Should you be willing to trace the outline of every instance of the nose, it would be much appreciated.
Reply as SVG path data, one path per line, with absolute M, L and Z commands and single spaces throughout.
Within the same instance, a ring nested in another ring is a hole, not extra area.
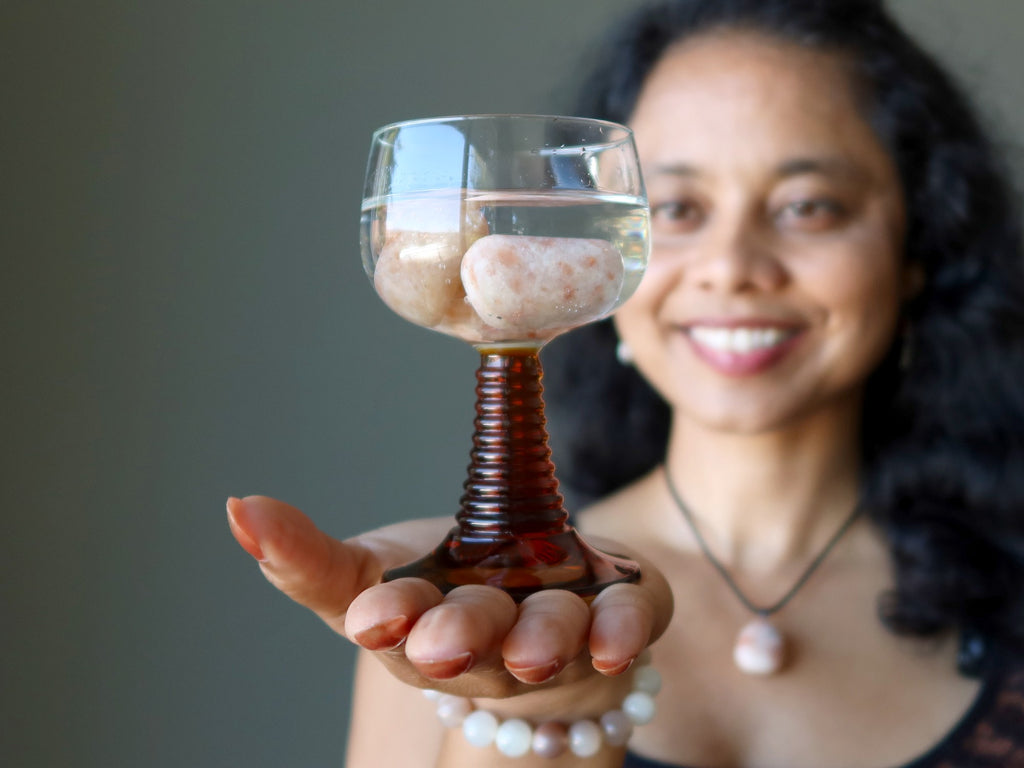
M 693 244 L 686 272 L 687 279 L 700 289 L 734 293 L 774 291 L 784 285 L 788 278 L 787 270 L 775 249 L 769 234 L 758 230 L 756 223 L 744 220 L 731 221 L 721 220 L 709 225 L 701 238 Z

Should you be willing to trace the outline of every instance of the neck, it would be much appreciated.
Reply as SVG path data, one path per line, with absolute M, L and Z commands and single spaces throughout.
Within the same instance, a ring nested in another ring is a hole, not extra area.
M 860 460 L 859 445 L 848 436 L 857 434 L 856 424 L 812 423 L 793 429 L 756 435 L 739 435 L 707 430 L 696 424 L 674 423 L 665 466 L 708 544 L 722 562 L 733 568 L 770 572 L 807 559 L 825 544 L 849 515 L 857 502 Z

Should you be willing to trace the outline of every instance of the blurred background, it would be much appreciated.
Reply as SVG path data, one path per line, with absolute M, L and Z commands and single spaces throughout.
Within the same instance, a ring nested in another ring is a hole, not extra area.
M 337 537 L 411 516 L 454 514 L 468 457 L 476 355 L 461 343 L 398 320 L 374 295 L 359 260 L 356 221 L 371 130 L 396 120 L 460 112 L 567 112 L 590 43 L 631 0 L 391 1 L 97 0 L 88 3 L 0 0 L 0 217 L 2 360 L 0 560 L 0 764 L 14 766 L 342 766 L 353 654 L 348 645 L 265 583 L 255 564 L 231 539 L 223 513 L 226 496 L 262 493 L 289 500 Z M 1017 0 L 897 0 L 893 7 L 971 85 L 1011 154 L 1024 138 L 1024 5 Z

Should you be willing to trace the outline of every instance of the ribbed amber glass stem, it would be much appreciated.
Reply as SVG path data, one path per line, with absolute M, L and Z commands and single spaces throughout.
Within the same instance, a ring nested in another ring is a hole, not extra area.
M 483 352 L 477 374 L 475 430 L 470 464 L 460 511 L 456 516 L 464 536 L 483 535 L 490 537 L 503 537 L 562 531 L 568 518 L 558 486 L 549 448 L 542 396 L 541 366 L 535 350 L 516 351 Z
M 414 562 L 387 571 L 385 581 L 409 576 L 427 579 L 446 592 L 460 585 L 485 584 L 500 587 L 519 600 L 542 588 L 568 589 L 588 599 L 609 584 L 639 580 L 639 568 L 635 562 L 598 551 L 586 543 L 568 523 L 548 445 L 541 385 L 542 369 L 535 349 L 481 350 L 481 364 L 477 373 L 477 404 L 471 461 L 455 526 L 432 552 Z

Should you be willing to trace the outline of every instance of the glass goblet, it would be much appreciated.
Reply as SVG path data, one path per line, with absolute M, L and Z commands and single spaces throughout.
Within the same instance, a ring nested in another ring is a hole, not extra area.
M 570 526 L 551 459 L 542 398 L 540 348 L 558 334 L 609 315 L 637 288 L 649 255 L 649 210 L 631 131 L 615 123 L 580 118 L 526 115 L 471 115 L 398 122 L 378 129 L 373 136 L 362 206 L 361 249 L 364 266 L 382 300 L 396 313 L 415 324 L 460 338 L 479 350 L 473 446 L 456 525 L 434 550 L 414 562 L 387 571 L 385 580 L 409 576 L 424 577 L 445 592 L 464 584 L 494 584 L 519 600 L 542 588 L 562 588 L 589 598 L 609 584 L 638 580 L 637 563 L 593 548 Z

